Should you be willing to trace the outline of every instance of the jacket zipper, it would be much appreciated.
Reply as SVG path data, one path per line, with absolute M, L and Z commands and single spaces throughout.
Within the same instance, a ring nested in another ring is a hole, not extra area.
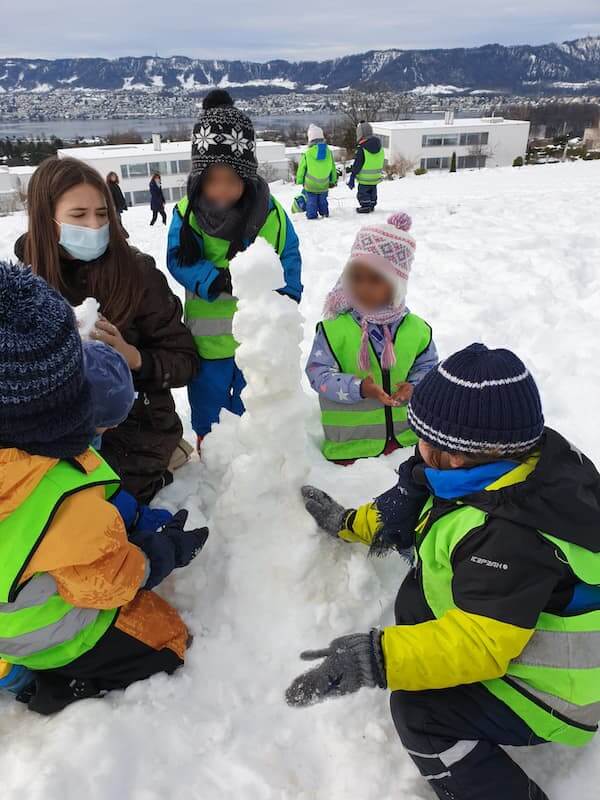
M 392 407 L 386 405 L 384 406 L 386 422 L 386 446 L 390 441 L 395 440 L 394 431 Z M 382 370 L 383 388 L 386 393 L 391 396 L 391 375 L 389 370 L 384 369 L 380 366 Z

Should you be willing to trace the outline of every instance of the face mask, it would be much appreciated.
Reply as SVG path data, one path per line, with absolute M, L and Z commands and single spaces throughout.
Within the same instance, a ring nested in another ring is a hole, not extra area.
M 59 243 L 75 260 L 92 261 L 103 255 L 108 248 L 110 237 L 109 223 L 97 229 L 64 223 L 60 223 L 60 236 Z

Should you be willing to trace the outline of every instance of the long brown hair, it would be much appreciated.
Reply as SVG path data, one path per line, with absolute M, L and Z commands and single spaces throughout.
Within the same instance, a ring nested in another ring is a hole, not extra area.
M 109 188 L 100 174 L 90 166 L 76 159 L 52 157 L 42 162 L 31 178 L 28 188 L 28 208 L 29 226 L 25 244 L 25 261 L 35 273 L 43 278 L 63 295 L 68 297 L 68 289 L 61 267 L 61 258 L 54 218 L 57 200 L 67 191 L 81 184 L 87 184 L 97 189 L 103 197 L 107 207 L 110 236 L 109 246 L 106 257 L 91 265 L 87 273 L 88 293 L 99 301 L 102 314 L 119 328 L 123 328 L 136 313 L 142 297 L 142 282 L 135 255 L 124 237 L 122 228 L 118 221 Z

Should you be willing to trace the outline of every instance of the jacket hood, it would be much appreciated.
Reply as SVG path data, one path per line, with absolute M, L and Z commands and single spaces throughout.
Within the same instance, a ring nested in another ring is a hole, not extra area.
M 57 463 L 57 459 L 31 455 L 15 448 L 0 449 L 0 522 L 10 516 L 34 490 L 49 470 Z
M 539 460 L 533 472 L 523 481 L 497 490 L 476 492 L 465 497 L 464 501 L 496 517 L 509 520 L 518 524 L 545 532 L 565 541 L 581 546 L 593 552 L 600 552 L 600 475 L 592 462 L 573 445 L 552 429 L 546 428 L 542 437 Z
M 361 146 L 366 150 L 371 153 L 376 153 L 380 151 L 382 146 L 379 137 L 375 136 L 371 136 L 363 142 L 361 142 Z

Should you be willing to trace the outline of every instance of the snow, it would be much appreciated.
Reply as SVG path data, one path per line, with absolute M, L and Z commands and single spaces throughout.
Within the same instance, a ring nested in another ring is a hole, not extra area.
M 164 800 L 405 800 L 423 800 L 432 796 L 399 743 L 389 716 L 386 693 L 374 689 L 305 710 L 289 709 L 282 700 L 286 685 L 304 668 L 297 655 L 304 648 L 325 645 L 336 635 L 364 630 L 393 620 L 393 601 L 405 568 L 398 558 L 367 560 L 362 547 L 335 542 L 317 531 L 299 503 L 297 488 L 306 477 L 349 506 L 371 498 L 394 483 L 393 470 L 403 455 L 365 461 L 345 469 L 323 462 L 318 449 L 320 426 L 316 399 L 303 378 L 304 391 L 298 391 L 300 347 L 304 364 L 325 294 L 342 269 L 358 224 L 353 194 L 343 186 L 331 191 L 331 219 L 313 222 L 294 216 L 303 248 L 305 295 L 301 308 L 269 290 L 275 281 L 272 255 L 260 245 L 236 259 L 234 285 L 241 298 L 235 333 L 243 341 L 238 356 L 248 379 L 246 418 L 227 416 L 204 444 L 204 463 L 191 462 L 159 500 L 170 507 L 188 506 L 193 524 L 210 523 L 212 536 L 198 560 L 169 579 L 161 591 L 180 608 L 195 637 L 185 667 L 172 677 L 159 676 L 101 700 L 83 701 L 50 720 L 38 717 L 0 696 L 0 770 L 5 800 Z M 600 162 L 578 162 L 544 166 L 433 174 L 381 184 L 381 205 L 369 221 L 382 221 L 398 207 L 412 214 L 418 249 L 409 289 L 409 305 L 432 323 L 440 351 L 445 355 L 475 340 L 514 348 L 533 370 L 541 388 L 547 420 L 600 463 L 600 427 L 597 423 L 597 395 L 600 384 L 600 272 L 600 234 L 596 211 L 600 202 Z M 512 753 L 555 800 L 595 800 L 600 776 L 600 740 L 579 752 L 554 745 Z M 127 210 L 125 221 L 134 245 L 154 255 L 161 269 L 165 259 L 166 231 L 150 227 L 147 207 Z M 24 215 L 0 218 L 0 257 L 11 257 L 14 240 L 26 227 Z M 277 184 L 274 191 L 288 209 L 296 190 L 293 186 Z M 184 389 L 177 391 L 177 404 L 189 434 L 189 413 Z
M 81 338 L 85 340 L 89 339 L 91 333 L 94 329 L 97 322 L 100 316 L 99 312 L 100 306 L 99 302 L 94 298 L 88 297 L 78 306 L 74 308 L 77 324 Z

